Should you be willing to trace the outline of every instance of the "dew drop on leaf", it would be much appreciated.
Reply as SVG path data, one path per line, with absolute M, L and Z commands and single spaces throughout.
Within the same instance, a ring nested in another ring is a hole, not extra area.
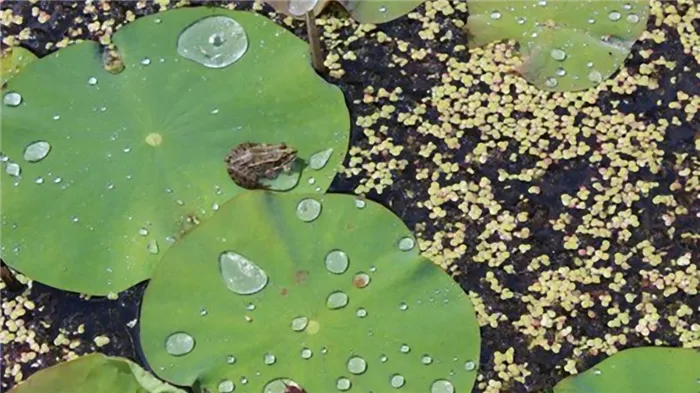
M 7 163 L 5 170 L 7 174 L 8 174 L 14 177 L 18 177 L 19 176 L 21 172 L 21 168 L 18 164 L 10 162 L 11 163 Z
M 406 236 L 408 237 L 404 237 L 399 241 L 398 246 L 401 251 L 409 251 L 413 249 L 415 245 L 415 240 L 411 237 Z
M 91 78 L 88 78 L 88 84 L 93 86 L 97 84 L 98 82 L 97 78 L 93 77 L 89 77 Z
M 366 206 L 366 202 L 364 200 L 357 198 L 354 203 L 355 203 L 355 205 L 358 209 L 362 209 Z
M 280 378 L 271 381 L 266 384 L 263 390 L 263 393 L 285 393 L 289 392 L 288 387 L 294 386 L 295 387 L 300 387 L 297 383 L 289 379 Z
M 306 317 L 300 316 L 302 317 L 297 317 L 292 320 L 291 325 L 292 330 L 297 331 L 297 332 L 302 331 L 307 327 L 308 323 L 308 318 Z
M 360 308 L 356 311 L 356 315 L 361 318 L 363 318 L 367 316 L 367 312 L 366 309 L 362 308 Z
M 248 39 L 242 26 L 231 18 L 223 16 L 211 16 L 199 20 L 185 29 L 178 38 L 177 49 L 180 55 L 209 68 L 221 68 L 229 66 L 241 58 L 245 53 L 248 47 Z
M 300 354 L 301 358 L 306 359 L 310 359 L 313 355 L 313 353 L 311 349 L 307 348 L 303 348 Z
M 621 16 L 621 14 L 620 13 L 616 11 L 613 11 L 608 14 L 608 18 L 613 21 L 617 21 L 620 20 Z
M 151 60 L 148 58 L 145 58 L 141 59 L 140 63 L 145 66 L 149 65 L 151 64 Z
M 194 338 L 190 335 L 186 333 L 182 332 L 177 332 L 172 334 L 166 339 L 165 346 L 166 352 L 173 356 L 180 356 L 185 355 L 191 352 L 195 346 L 195 342 Z
M 335 274 L 340 274 L 344 273 L 347 269 L 349 265 L 349 260 L 347 255 L 344 251 L 338 250 L 333 250 L 326 255 L 325 260 L 325 265 L 328 271 Z
M 351 381 L 348 379 L 344 377 L 340 377 L 336 382 L 336 388 L 341 391 L 346 391 L 350 389 L 351 385 Z
M 421 361 L 423 364 L 428 365 L 432 363 L 432 357 L 426 354 L 422 356 Z
M 565 60 L 567 56 L 566 52 L 560 49 L 556 48 L 555 48 L 550 51 L 550 53 L 551 57 L 557 61 L 561 61 Z
M 19 93 L 13 92 L 9 92 L 4 95 L 3 99 L 3 103 L 8 106 L 11 107 L 17 107 L 22 101 L 22 97 Z
M 222 381 L 218 384 L 217 390 L 218 388 L 219 393 L 229 393 L 233 392 L 235 388 L 235 384 L 230 380 L 227 379 Z
M 315 153 L 310 156 L 309 161 L 309 166 L 311 169 L 318 170 L 322 169 L 326 165 L 330 158 L 333 152 L 333 148 L 329 148 Z
M 320 215 L 321 211 L 321 203 L 315 199 L 309 198 L 305 198 L 298 203 L 296 210 L 296 214 L 299 219 L 305 222 L 310 222 L 316 219 Z
M 149 240 L 147 244 L 147 249 L 149 253 L 154 254 L 158 254 L 159 252 L 159 246 L 156 240 L 154 239 L 150 240 Z
M 353 281 L 353 286 L 357 288 L 365 288 L 370 282 L 370 278 L 368 274 L 364 273 L 359 273 L 354 276 Z
M 229 290 L 241 295 L 247 295 L 257 293 L 267 285 L 268 277 L 264 270 L 251 261 L 239 254 L 232 251 L 228 251 L 221 254 L 219 258 L 219 264 L 220 272 L 225 283 Z
M 232 355 L 228 355 L 226 361 L 229 364 L 234 364 L 236 362 L 236 358 Z
M 637 23 L 641 20 L 640 19 L 639 15 L 635 14 L 631 14 L 626 17 L 626 20 L 630 23 L 636 24 Z
M 552 88 L 556 87 L 558 85 L 558 81 L 554 78 L 551 77 L 546 79 L 545 84 L 547 87 Z
M 365 372 L 367 368 L 367 363 L 364 358 L 357 356 L 353 356 L 348 360 L 347 364 L 347 368 L 350 373 L 357 375 L 361 374 Z
M 347 294 L 341 291 L 332 292 L 328 297 L 326 302 L 329 309 L 339 309 L 345 307 L 348 303 L 349 299 Z
M 409 345 L 405 344 L 403 344 L 400 346 L 400 350 L 402 353 L 406 353 L 410 352 L 410 348 Z
M 501 18 L 501 13 L 498 11 L 493 11 L 491 14 L 491 19 L 497 20 Z
M 431 386 L 430 393 L 454 393 L 455 391 L 454 387 L 451 382 L 450 382 L 446 380 L 438 380 L 434 382 L 433 382 Z
M 268 365 L 273 365 L 276 361 L 276 356 L 270 353 L 266 353 L 268 354 L 265 354 L 263 359 L 265 364 Z
M 405 379 L 402 375 L 398 374 L 396 374 L 391 377 L 390 382 L 391 386 L 394 388 L 399 388 L 403 387 L 405 383 Z
M 471 361 L 469 361 L 465 363 L 465 370 L 467 371 L 471 371 L 475 370 L 476 366 L 475 362 Z

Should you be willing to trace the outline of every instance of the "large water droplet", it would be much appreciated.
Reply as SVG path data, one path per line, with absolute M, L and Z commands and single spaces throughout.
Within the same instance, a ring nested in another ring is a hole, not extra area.
M 301 16 L 314 9 L 319 0 L 290 0 L 288 6 L 288 12 L 292 15 L 297 16 Z
M 339 309 L 345 307 L 348 303 L 349 299 L 347 294 L 341 291 L 337 291 L 330 294 L 327 299 L 327 307 L 331 309 Z
M 314 199 L 310 198 L 305 198 L 298 203 L 296 210 L 296 214 L 299 219 L 305 222 L 310 222 L 314 220 L 319 216 L 321 212 L 322 206 L 320 202 Z
M 265 287 L 268 281 L 268 276 L 261 268 L 251 261 L 239 254 L 232 251 L 228 251 L 221 254 L 219 258 L 219 265 L 221 274 L 228 289 L 238 294 L 247 295 L 257 293 Z
M 436 380 L 431 386 L 430 393 L 454 393 L 455 391 L 454 387 L 451 382 L 450 382 L 446 380 Z
M 350 389 L 351 387 L 351 381 L 344 377 L 342 377 L 337 379 L 336 385 L 337 389 L 341 391 L 346 391 Z
M 167 352 L 171 355 L 176 356 L 180 356 L 185 355 L 191 352 L 195 345 L 195 341 L 193 337 L 186 333 L 182 332 L 178 332 L 172 334 L 166 339 L 165 346 Z
M 218 385 L 218 391 L 221 393 L 229 393 L 233 392 L 235 388 L 235 384 L 230 380 L 225 380 L 221 381 Z
M 179 36 L 177 47 L 179 55 L 210 68 L 222 68 L 230 65 L 240 59 L 246 51 L 248 46 L 248 39 L 242 26 L 231 18 L 223 16 L 211 16 L 199 20 L 185 29 Z
M 402 251 L 409 251 L 414 248 L 415 244 L 415 240 L 411 237 L 405 237 L 401 238 L 398 244 L 399 249 Z
M 9 92 L 4 95 L 3 99 L 3 103 L 8 106 L 11 107 L 17 107 L 22 101 L 22 97 L 19 93 L 15 92 Z
M 617 21 L 620 20 L 621 16 L 621 14 L 620 13 L 616 11 L 613 11 L 608 14 L 608 18 L 613 21 Z
M 333 250 L 326 255 L 325 260 L 325 265 L 328 271 L 335 274 L 340 274 L 344 273 L 347 269 L 349 265 L 349 260 L 347 255 L 344 251 L 338 250 Z
M 297 331 L 302 331 L 307 327 L 308 323 L 308 318 L 306 317 L 300 316 L 302 317 L 297 317 L 292 320 L 291 325 L 292 330 Z
M 348 360 L 347 364 L 347 368 L 349 372 L 356 375 L 361 374 L 365 372 L 367 368 L 367 364 L 365 360 L 361 357 L 357 356 L 353 356 Z
M 557 61 L 561 61 L 565 60 L 567 56 L 566 52 L 560 49 L 556 48 L 555 48 L 550 51 L 550 53 L 551 57 Z
M 326 165 L 330 158 L 333 152 L 332 148 L 331 148 L 317 152 L 310 156 L 309 161 L 309 166 L 311 169 L 318 170 L 322 169 Z
M 149 240 L 147 244 L 147 251 L 152 254 L 158 254 L 159 252 L 159 246 L 156 240 L 154 239 L 150 240 Z
M 390 382 L 391 386 L 394 388 L 399 388 L 403 387 L 405 383 L 405 379 L 402 375 L 398 374 L 396 374 L 391 377 Z
M 37 141 L 28 145 L 25 149 L 23 155 L 25 160 L 29 162 L 36 162 L 40 161 L 46 157 L 49 153 L 51 149 L 51 145 L 46 141 Z

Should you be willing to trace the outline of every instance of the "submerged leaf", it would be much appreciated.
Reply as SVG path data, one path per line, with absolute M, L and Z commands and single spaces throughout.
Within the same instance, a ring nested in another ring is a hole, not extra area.
M 524 64 L 518 70 L 525 79 L 541 89 L 553 91 L 575 91 L 589 88 L 597 85 L 618 70 L 628 55 L 632 46 L 645 29 L 649 11 L 649 0 L 617 1 L 613 0 L 557 1 L 535 0 L 510 1 L 503 0 L 470 0 L 468 4 L 469 14 L 467 28 L 472 46 L 482 46 L 494 41 L 513 39 L 519 42 Z
M 128 359 L 117 357 L 109 357 L 99 353 L 93 353 L 70 361 L 58 364 L 33 374 L 30 378 L 14 387 L 9 393 L 93 393 L 97 392 L 104 393 L 186 393 L 181 390 L 159 380 Z
M 388 0 L 384 1 L 368 0 L 337 0 L 350 14 L 354 19 L 361 23 L 379 24 L 391 21 L 407 14 L 424 2 L 426 0 L 414 0 L 396 1 Z M 307 12 L 313 10 L 315 16 L 320 14 L 325 7 L 332 1 L 330 0 L 264 0 L 265 3 L 269 4 L 277 11 L 290 16 L 297 17 L 301 17 Z
M 180 385 L 197 384 L 213 392 L 223 383 L 236 391 L 265 392 L 284 392 L 284 383 L 297 385 L 309 392 L 362 391 L 384 392 L 403 387 L 408 392 L 469 392 L 474 382 L 479 358 L 479 329 L 470 300 L 448 274 L 418 254 L 416 242 L 399 218 L 378 204 L 345 195 L 301 195 L 249 192 L 232 199 L 205 225 L 197 229 L 166 253 L 147 289 L 141 311 L 141 335 L 145 357 L 162 378 Z
M 331 148 L 337 152 L 321 170 L 304 170 L 298 183 L 285 183 L 290 192 L 323 192 L 329 186 L 348 148 L 349 116 L 341 90 L 319 78 L 309 64 L 306 44 L 283 28 L 253 13 L 203 7 L 176 10 L 141 18 L 119 30 L 113 38 L 125 68 L 106 71 L 96 42 L 85 42 L 65 48 L 42 59 L 11 80 L 5 93 L 0 144 L 4 158 L 0 184 L 2 203 L 2 259 L 29 277 L 57 288 L 96 295 L 119 292 L 147 278 L 165 250 L 215 213 L 219 206 L 242 190 L 228 176 L 225 155 L 240 143 L 285 143 L 297 149 L 297 157 L 305 161 L 318 151 Z
M 0 84 L 4 87 L 5 83 L 8 81 L 23 69 L 27 65 L 36 60 L 37 58 L 33 53 L 28 50 L 21 47 L 9 47 L 3 51 L 0 60 Z

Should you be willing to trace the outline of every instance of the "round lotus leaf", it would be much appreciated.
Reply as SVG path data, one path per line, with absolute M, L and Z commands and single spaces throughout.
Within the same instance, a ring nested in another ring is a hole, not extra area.
M 350 14 L 353 18 L 361 23 L 366 23 L 377 24 L 391 21 L 407 14 L 424 2 L 426 0 L 385 1 L 364 0 L 337 0 Z M 277 11 L 287 15 L 299 18 L 304 16 L 306 12 L 313 10 L 315 15 L 319 15 L 331 0 L 264 0 L 269 4 Z
M 467 28 L 472 46 L 481 46 L 494 41 L 513 39 L 519 42 L 523 63 L 518 70 L 526 80 L 541 89 L 552 91 L 573 91 L 586 89 L 597 85 L 618 70 L 628 55 L 632 46 L 645 29 L 649 11 L 649 1 L 632 0 L 626 1 L 592 0 L 580 1 L 554 1 L 538 0 L 508 1 L 473 0 L 468 3 L 469 13 Z
M 9 393 L 93 393 L 97 392 L 104 393 L 185 393 L 184 391 L 169 385 L 159 380 L 145 371 L 136 364 L 124 358 L 116 357 L 109 357 L 99 353 L 94 353 L 44 369 L 34 374 L 25 381 L 15 386 Z
M 558 383 L 554 389 L 554 393 L 600 393 L 617 392 L 621 393 L 654 392 L 697 393 L 700 388 L 700 352 L 694 349 L 655 347 L 642 347 L 622 351 L 611 356 L 592 368 L 581 374 L 570 376 Z
M 107 71 L 98 44 L 89 41 L 62 49 L 38 61 L 9 82 L 3 98 L 1 196 L 5 207 L 2 211 L 2 257 L 9 265 L 34 279 L 57 288 L 97 295 L 121 291 L 147 278 L 165 250 L 214 214 L 220 205 L 242 190 L 230 179 L 224 159 L 232 148 L 244 142 L 288 145 L 297 150 L 299 160 L 309 161 L 317 153 L 332 149 L 332 153 L 319 169 L 305 167 L 292 192 L 325 192 L 347 150 L 349 117 L 342 92 L 316 75 L 310 64 L 305 43 L 281 27 L 254 13 L 236 12 L 208 7 L 174 10 L 140 19 L 118 31 L 112 38 L 118 49 L 118 58 L 109 60 Z
M 218 214 L 168 250 L 149 284 L 142 304 L 140 333 L 145 355 L 154 372 L 166 380 L 179 385 L 198 384 L 214 392 L 221 383 L 233 383 L 237 392 L 284 392 L 284 383 L 313 392 L 353 391 L 470 392 L 475 379 L 479 356 L 479 328 L 469 298 L 446 272 L 419 255 L 417 244 L 401 220 L 380 205 L 345 195 L 301 195 L 252 192 L 240 195 L 222 207 Z
M 8 81 L 18 73 L 25 67 L 38 58 L 30 51 L 21 47 L 9 47 L 3 51 L 0 57 L 0 84 L 4 85 Z

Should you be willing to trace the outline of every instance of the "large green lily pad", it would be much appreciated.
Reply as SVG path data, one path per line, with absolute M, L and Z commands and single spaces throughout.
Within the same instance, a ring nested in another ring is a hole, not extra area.
M 175 10 L 140 19 L 118 31 L 113 38 L 126 69 L 116 75 L 104 70 L 99 45 L 88 41 L 61 50 L 36 62 L 9 82 L 4 98 L 1 143 L 5 161 L 1 175 L 2 219 L 2 260 L 35 280 L 62 289 L 100 295 L 121 291 L 147 278 L 163 252 L 195 226 L 211 217 L 222 203 L 241 191 L 228 176 L 224 159 L 229 149 L 243 142 L 286 143 L 297 149 L 300 158 L 308 161 L 314 153 L 334 149 L 326 165 L 317 170 L 307 166 L 293 192 L 324 192 L 347 151 L 349 118 L 342 91 L 319 78 L 310 66 L 306 44 L 279 26 L 256 14 L 207 7 Z M 212 28 L 203 28 L 199 21 L 216 14 Z M 207 58 L 219 68 L 209 68 L 195 59 Z M 224 66 L 242 50 L 246 52 L 236 61 Z M 240 40 L 242 29 L 247 37 L 247 49 Z M 182 57 L 179 41 L 189 46 Z M 49 148 L 47 157 L 36 161 Z M 186 29 L 192 34 L 179 36 Z
M 21 47 L 9 47 L 3 51 L 0 57 L 0 84 L 4 86 L 6 82 L 16 75 L 25 67 L 38 58 L 33 53 L 26 49 Z
M 109 357 L 99 353 L 93 353 L 70 361 L 58 364 L 33 374 L 30 378 L 14 387 L 10 393 L 133 393 L 185 393 L 184 391 L 162 382 L 145 371 L 136 364 L 124 358 L 116 357 Z
M 494 41 L 512 39 L 518 41 L 524 61 L 519 71 L 525 79 L 539 88 L 552 91 L 572 91 L 586 89 L 597 85 L 618 70 L 628 55 L 633 44 L 645 29 L 649 11 L 649 2 L 645 0 L 616 1 L 602 0 L 569 1 L 535 0 L 509 1 L 503 0 L 470 0 L 468 4 L 469 12 L 467 27 L 470 37 L 470 46 L 481 46 Z
M 700 352 L 694 349 L 655 347 L 645 347 L 625 350 L 613 355 L 592 368 L 581 374 L 568 377 L 557 384 L 554 389 L 554 393 L 632 393 L 651 392 L 686 393 L 697 393 L 700 389 Z
M 345 195 L 301 195 L 252 192 L 240 195 L 225 205 L 218 214 L 168 250 L 149 284 L 141 309 L 141 340 L 147 360 L 159 376 L 178 385 L 196 384 L 215 392 L 221 383 L 235 383 L 237 392 L 283 393 L 285 383 L 299 385 L 309 393 L 342 391 L 383 392 L 399 389 L 411 392 L 470 392 L 475 379 L 479 356 L 479 328 L 469 298 L 443 270 L 419 255 L 414 239 L 400 220 L 380 205 Z

